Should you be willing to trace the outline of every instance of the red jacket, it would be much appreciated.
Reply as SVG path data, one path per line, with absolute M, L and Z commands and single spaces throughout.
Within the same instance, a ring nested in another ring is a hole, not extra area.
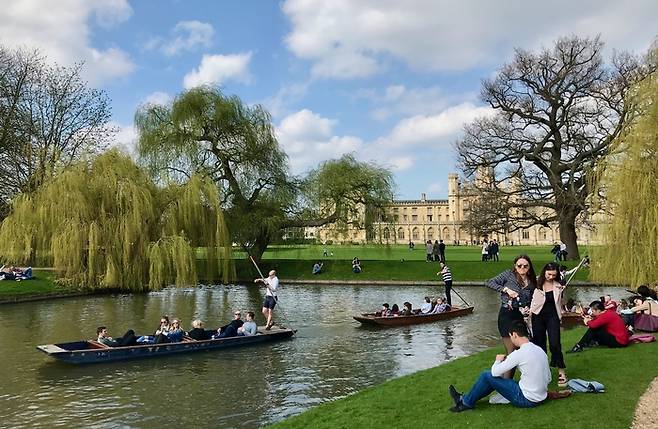
M 603 327 L 605 331 L 612 335 L 620 345 L 628 345 L 630 336 L 623 320 L 614 310 L 606 310 L 586 324 L 590 328 L 598 328 Z

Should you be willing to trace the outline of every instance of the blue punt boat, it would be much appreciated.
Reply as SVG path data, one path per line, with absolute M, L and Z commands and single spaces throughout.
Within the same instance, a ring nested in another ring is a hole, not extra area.
M 114 361 L 154 357 L 182 353 L 206 350 L 211 350 L 276 341 L 292 337 L 297 332 L 295 330 L 274 326 L 267 332 L 263 327 L 259 327 L 258 333 L 253 336 L 242 336 L 203 340 L 199 341 L 186 337 L 183 341 L 174 343 L 150 344 L 121 347 L 110 347 L 93 340 L 83 340 L 74 342 L 42 345 L 37 346 L 37 349 L 60 361 L 73 364 L 80 364 L 101 363 Z

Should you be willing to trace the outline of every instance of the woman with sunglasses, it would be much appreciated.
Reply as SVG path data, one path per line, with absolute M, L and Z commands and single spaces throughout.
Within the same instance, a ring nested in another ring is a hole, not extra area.
M 508 354 L 515 350 L 515 346 L 510 339 L 509 334 L 509 328 L 516 322 L 524 322 L 524 315 L 522 311 L 529 306 L 536 283 L 536 275 L 530 258 L 526 255 L 519 255 L 514 260 L 513 268 L 505 271 L 487 282 L 488 287 L 500 292 L 501 305 L 498 317 L 498 329 L 505 348 Z M 513 370 L 505 374 L 505 378 L 511 378 L 513 375 Z
M 536 289 L 534 290 L 530 307 L 532 330 L 532 342 L 546 351 L 546 340 L 548 335 L 549 346 L 551 354 L 550 367 L 558 367 L 558 387 L 565 387 L 567 383 L 566 368 L 561 346 L 560 326 L 562 314 L 562 293 L 565 287 L 561 283 L 559 264 L 552 262 L 544 266 L 537 281 Z

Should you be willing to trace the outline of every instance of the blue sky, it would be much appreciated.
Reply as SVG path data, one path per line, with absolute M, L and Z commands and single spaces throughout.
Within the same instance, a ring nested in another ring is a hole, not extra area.
M 137 136 L 131 124 L 137 106 L 149 102 L 166 103 L 177 94 L 194 85 L 208 83 L 220 85 L 227 94 L 236 94 L 249 104 L 262 103 L 271 113 L 279 141 L 289 157 L 292 173 L 301 174 L 322 161 L 352 152 L 363 161 L 374 161 L 394 170 L 398 198 L 418 198 L 423 191 L 431 198 L 446 198 L 448 173 L 456 170 L 453 142 L 459 138 L 463 124 L 491 111 L 478 100 L 481 80 L 492 76 L 511 56 L 515 47 L 534 49 L 550 45 L 558 37 L 571 34 L 593 37 L 599 34 L 606 43 L 606 55 L 616 49 L 644 53 L 658 34 L 658 2 L 654 0 L 615 1 L 611 0 L 532 2 L 517 0 L 486 1 L 408 0 L 287 0 L 283 1 L 71 0 L 0 0 L 0 43 L 7 47 L 38 47 L 50 60 L 65 64 L 84 61 L 89 84 L 104 89 L 112 99 L 113 121 L 120 130 L 115 144 L 131 149 Z

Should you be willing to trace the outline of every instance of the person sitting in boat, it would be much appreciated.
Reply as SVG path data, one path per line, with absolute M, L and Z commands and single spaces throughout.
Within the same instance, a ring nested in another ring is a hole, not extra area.
M 186 332 L 181 328 L 181 324 L 179 319 L 173 319 L 169 330 L 166 335 L 170 342 L 181 342 Z
M 359 257 L 354 257 L 352 263 L 352 269 L 353 273 L 360 273 L 362 270 L 361 264 L 358 258 Z
M 616 301 L 612 300 L 611 295 L 604 295 L 601 300 L 604 304 L 605 309 L 608 310 L 610 309 L 616 311 L 617 309 L 617 305 Z
M 447 304 L 447 300 L 445 298 L 441 297 L 437 299 L 437 304 L 432 312 L 433 314 L 446 312 L 450 310 L 450 306 Z
M 163 315 L 160 320 L 160 324 L 154 333 L 155 341 L 156 344 L 162 343 L 166 343 L 171 342 L 167 336 L 171 328 L 169 318 L 167 315 Z
M 399 316 L 400 310 L 399 312 L 399 307 L 397 304 L 393 304 L 392 308 L 391 306 L 390 316 Z
M 217 331 L 213 330 L 204 330 L 204 323 L 199 319 L 195 319 L 192 323 L 192 330 L 188 332 L 188 336 L 198 341 L 211 339 L 213 335 L 217 335 Z
M 383 305 L 382 303 L 382 307 L 381 311 L 376 313 L 376 316 L 385 317 L 387 317 L 391 315 L 391 312 L 390 307 L 388 303 L 384 303 Z
M 568 312 L 575 313 L 577 310 L 577 306 L 575 300 L 571 298 L 567 300 L 566 304 L 563 305 L 563 312 Z
M 122 338 L 114 339 L 108 335 L 107 327 L 103 326 L 97 327 L 97 341 L 102 344 L 112 347 L 123 347 L 132 346 L 137 344 L 137 338 L 133 330 L 131 329 L 126 332 Z
M 421 306 L 421 313 L 424 314 L 429 314 L 432 310 L 432 303 L 430 297 L 427 296 L 423 299 L 425 299 L 425 301 Z
M 241 327 L 237 328 L 238 336 L 252 336 L 257 334 L 257 326 L 254 320 L 254 313 L 251 311 L 247 312 L 246 320 Z
M 403 305 L 403 309 L 400 313 L 400 316 L 409 316 L 413 315 L 412 308 L 412 304 L 409 302 L 405 302 Z
M 223 326 L 218 329 L 219 338 L 223 338 L 234 337 L 238 335 L 238 328 L 243 326 L 244 322 L 241 318 L 241 313 L 239 309 L 234 312 L 234 319 L 226 325 Z

